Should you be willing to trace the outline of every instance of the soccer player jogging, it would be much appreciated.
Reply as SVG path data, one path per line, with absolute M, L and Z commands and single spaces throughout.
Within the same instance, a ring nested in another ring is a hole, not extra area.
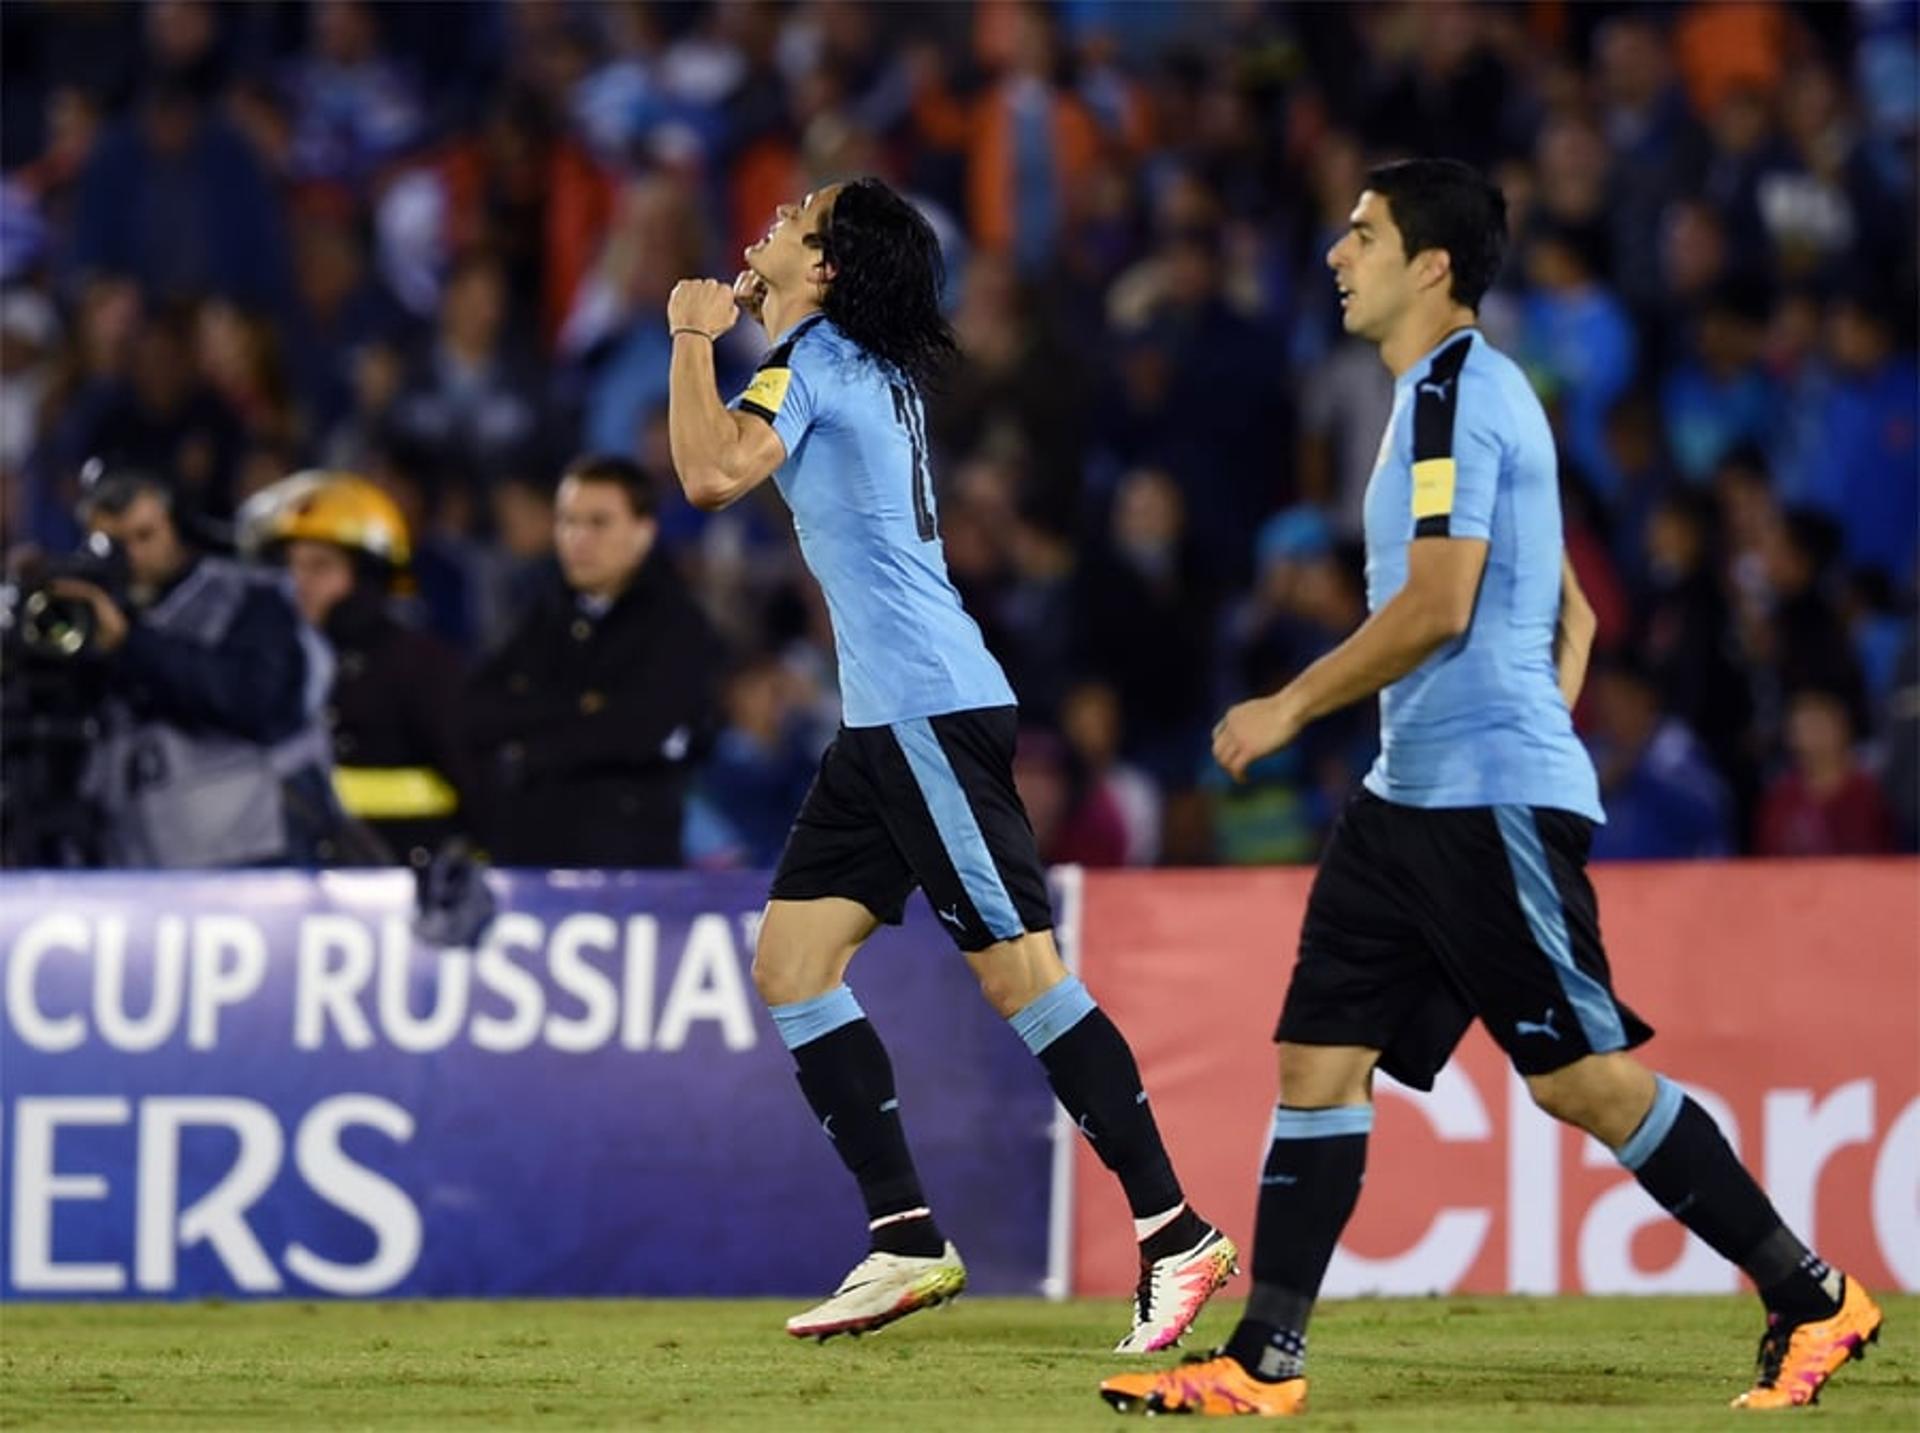
M 1044 870 L 1012 777 L 1016 698 L 946 574 L 928 458 L 921 389 L 955 350 L 937 301 L 942 267 L 933 231 L 908 203 L 876 179 L 827 187 L 781 209 L 733 285 L 686 279 L 671 292 L 670 441 L 675 468 L 690 501 L 707 510 L 728 505 L 771 476 L 791 510 L 803 557 L 824 591 L 835 636 L 844 716 L 780 858 L 754 957 L 753 977 L 796 1064 L 800 1087 L 866 1201 L 872 1248 L 827 1300 L 786 1322 L 795 1337 L 859 1333 L 952 1297 L 965 1286 L 965 1268 L 931 1212 L 906 1142 L 888 1053 L 843 978 L 853 955 L 880 923 L 897 924 L 916 884 L 975 972 L 986 996 L 1040 1060 L 1055 1094 L 1122 1185 L 1135 1219 L 1142 1263 L 1132 1327 L 1118 1351 L 1145 1352 L 1172 1346 L 1235 1268 L 1235 1246 L 1185 1204 L 1127 1042 L 1057 955 Z M 729 408 L 717 394 L 712 347 L 743 307 L 763 322 L 774 344 L 746 390 Z
M 1214 730 L 1214 757 L 1236 778 L 1319 716 L 1380 692 L 1382 753 L 1335 827 L 1309 899 L 1296 966 L 1278 1025 L 1280 1095 L 1259 1185 L 1251 1294 L 1241 1322 L 1216 1356 L 1161 1372 L 1111 1377 L 1100 1391 L 1118 1410 L 1283 1416 L 1305 1410 L 1307 1323 L 1329 1260 L 1361 1190 L 1375 1068 L 1427 1090 L 1476 1015 L 1512 1060 L 1541 1108 L 1603 1141 L 1662 1206 L 1754 1281 L 1767 1308 L 1756 1382 L 1734 1405 L 1752 1409 L 1801 1406 L 1878 1332 L 1882 1315 L 1865 1290 L 1812 1254 L 1788 1228 L 1700 1106 L 1627 1053 L 1653 1032 L 1614 995 L 1585 864 L 1594 824 L 1603 819 L 1594 771 L 1568 715 L 1584 678 L 1593 619 L 1564 560 L 1553 433 L 1522 372 L 1475 329 L 1475 310 L 1498 269 L 1507 230 L 1503 196 L 1468 166 L 1446 160 L 1415 160 L 1375 169 L 1328 261 L 1338 281 L 1345 329 L 1377 344 L 1396 381 L 1395 405 L 1364 503 L 1370 618 L 1346 641 L 1274 695 L 1233 706 Z

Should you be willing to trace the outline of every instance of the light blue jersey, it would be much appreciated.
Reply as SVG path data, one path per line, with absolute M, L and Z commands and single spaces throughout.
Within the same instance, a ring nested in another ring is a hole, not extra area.
M 1407 805 L 1434 808 L 1516 805 L 1555 808 L 1603 821 L 1595 772 L 1559 692 L 1553 650 L 1560 605 L 1562 529 L 1554 439 L 1541 405 L 1518 367 L 1474 330 L 1451 336 L 1397 380 L 1394 407 L 1365 498 L 1368 603 L 1376 611 L 1405 585 L 1410 542 L 1424 536 L 1485 539 L 1490 543 L 1485 571 L 1468 631 L 1381 693 L 1382 750 L 1364 783 L 1378 797 Z
M 948 577 L 939 535 L 921 400 L 909 380 L 853 343 L 823 316 L 814 314 L 782 336 L 735 405 L 770 422 L 788 455 L 773 477 L 793 516 L 802 556 L 824 592 L 835 636 L 844 721 L 848 727 L 876 727 L 958 711 L 1015 704 L 1013 691 Z

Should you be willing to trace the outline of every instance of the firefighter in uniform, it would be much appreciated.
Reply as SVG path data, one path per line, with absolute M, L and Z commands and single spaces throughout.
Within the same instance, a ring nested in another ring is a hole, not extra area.
M 458 656 L 436 639 L 396 618 L 391 599 L 405 579 L 410 556 L 409 536 L 402 513 L 384 492 L 364 478 L 340 471 L 295 474 L 254 497 L 241 514 L 240 535 L 244 550 L 287 566 L 300 612 L 327 639 L 336 656 L 335 676 L 322 713 L 333 745 L 335 790 L 343 807 L 379 835 L 394 859 L 422 866 L 432 851 L 468 826 L 463 808 L 473 790 L 459 714 L 464 673 Z

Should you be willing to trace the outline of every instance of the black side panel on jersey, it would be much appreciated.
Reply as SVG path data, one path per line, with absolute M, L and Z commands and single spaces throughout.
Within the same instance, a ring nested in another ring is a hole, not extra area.
M 1416 537 L 1449 536 L 1454 484 L 1454 431 L 1459 392 L 1459 378 L 1474 337 L 1469 333 L 1440 352 L 1431 363 L 1428 373 L 1416 383 L 1414 414 L 1413 497 Z

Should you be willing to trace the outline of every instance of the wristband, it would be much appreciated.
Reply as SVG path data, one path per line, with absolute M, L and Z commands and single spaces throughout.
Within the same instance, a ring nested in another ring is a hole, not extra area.
M 682 326 L 670 329 L 670 336 L 677 336 L 681 334 L 693 334 L 706 339 L 710 342 L 716 341 L 714 335 L 698 328 L 689 326 Z

